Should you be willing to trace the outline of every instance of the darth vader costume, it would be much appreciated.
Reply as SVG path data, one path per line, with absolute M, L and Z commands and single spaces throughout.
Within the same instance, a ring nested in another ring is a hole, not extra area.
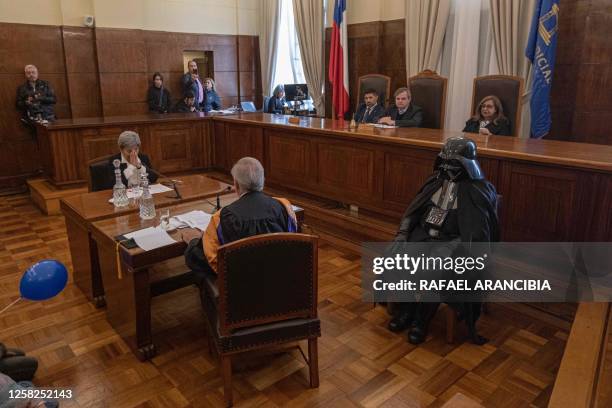
M 449 138 L 439 154 L 434 165 L 434 173 L 429 177 L 403 215 L 395 241 L 400 242 L 439 242 L 455 244 L 460 247 L 473 242 L 494 242 L 499 240 L 499 230 L 497 214 L 497 194 L 493 185 L 486 180 L 477 160 L 476 144 L 473 140 L 466 138 Z M 398 332 L 410 328 L 407 339 L 414 344 L 419 344 L 425 340 L 429 324 L 438 307 L 438 303 L 414 303 L 393 303 L 393 317 L 389 324 L 390 331 Z M 472 341 L 481 345 L 487 340 L 477 335 L 475 324 L 480 314 L 482 303 L 464 302 L 448 302 L 467 323 Z

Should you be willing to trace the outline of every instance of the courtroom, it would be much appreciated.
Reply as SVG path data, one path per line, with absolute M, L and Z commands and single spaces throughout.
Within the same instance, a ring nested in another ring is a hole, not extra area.
M 496 408 L 501 407 L 612 407 L 612 8 L 607 1 L 545 0 L 0 0 L 0 408 L 336 407 Z

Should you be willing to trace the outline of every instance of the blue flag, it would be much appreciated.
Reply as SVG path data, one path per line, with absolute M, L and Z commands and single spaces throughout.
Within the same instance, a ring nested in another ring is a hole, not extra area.
M 533 78 L 532 95 L 530 104 L 531 118 L 531 138 L 543 138 L 549 131 L 551 126 L 551 120 L 549 100 L 552 82 L 556 48 L 558 27 L 559 0 L 537 0 L 529 36 L 525 52 L 526 57 L 533 63 Z

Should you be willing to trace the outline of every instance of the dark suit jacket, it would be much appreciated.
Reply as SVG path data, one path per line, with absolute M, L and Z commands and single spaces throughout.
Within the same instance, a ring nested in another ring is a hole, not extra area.
M 203 87 L 202 80 L 203 79 L 199 79 L 199 84 L 191 78 L 191 74 L 188 72 L 183 75 L 182 80 L 183 90 L 183 94 L 180 99 L 184 99 L 184 96 L 187 91 L 192 91 L 195 97 L 195 104 L 197 110 L 201 109 L 199 101 L 198 103 L 199 93 L 199 86 Z M 206 100 L 205 95 L 203 97 L 202 104 L 205 104 Z
M 504 118 L 503 120 L 499 120 L 497 124 L 490 122 L 486 127 L 492 134 L 497 135 L 511 136 L 510 124 L 508 119 Z M 463 132 L 475 133 L 479 133 L 480 125 L 480 121 L 470 118 L 466 123 Z
M 269 98 L 268 105 L 266 108 L 266 112 L 269 113 L 273 113 L 282 114 L 284 111 L 284 107 L 286 102 L 285 98 L 280 98 L 280 99 L 274 96 Z
M 383 106 L 379 104 L 375 105 L 374 107 L 368 116 L 364 118 L 364 116 L 367 110 L 365 103 L 361 103 L 355 113 L 354 118 L 355 122 L 362 123 L 376 123 L 379 118 L 383 116 L 385 112 Z
M 119 153 L 109 158 L 107 162 L 102 165 L 90 166 L 91 176 L 91 190 L 94 191 L 112 189 L 115 183 L 115 178 L 113 161 L 116 159 L 121 160 L 121 154 Z M 150 184 L 155 183 L 159 175 L 152 168 L 150 160 L 147 155 L 139 154 L 139 158 L 142 164 L 146 167 L 148 178 Z M 128 183 L 123 173 L 123 172 L 127 167 L 127 163 L 122 163 L 120 166 L 122 181 L 127 188 Z
M 185 100 L 180 100 L 175 106 L 172 112 L 187 113 L 191 112 L 190 107 L 183 101 Z M 195 112 L 199 111 L 196 106 Z
M 421 108 L 411 103 L 407 110 L 401 115 L 399 115 L 399 112 L 396 106 L 392 106 L 385 112 L 384 116 L 390 116 L 395 122 L 396 126 L 401 127 L 420 127 L 422 123 L 423 119 L 423 113 Z

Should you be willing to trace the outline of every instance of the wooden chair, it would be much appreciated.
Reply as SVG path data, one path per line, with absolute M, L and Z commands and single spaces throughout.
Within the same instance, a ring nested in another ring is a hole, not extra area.
M 115 154 L 109 154 L 109 155 L 98 157 L 87 162 L 87 166 L 88 170 L 88 191 L 93 192 L 103 190 L 108 188 L 106 186 L 101 184 L 104 179 L 109 177 L 107 173 L 109 169 L 108 164 L 108 160 Z
M 446 97 L 447 93 L 447 78 L 438 75 L 435 71 L 425 70 L 408 79 L 412 97 L 412 102 L 423 109 L 424 117 L 423 123 L 421 127 L 436 129 L 444 129 Z
M 388 100 L 390 96 L 390 88 L 391 78 L 388 76 L 380 74 L 370 74 L 359 77 L 358 82 L 358 90 L 355 110 L 363 101 L 365 90 L 370 89 L 375 89 L 379 96 L 378 103 L 386 108 L 388 104 Z
M 308 340 L 308 361 L 311 387 L 319 386 L 317 339 L 321 335 L 320 322 L 317 316 L 317 260 L 318 238 L 312 235 L 293 233 L 277 233 L 253 236 L 219 247 L 217 275 L 209 274 L 202 283 L 202 302 L 206 317 L 209 345 L 213 344 L 220 359 L 220 367 L 224 384 L 224 392 L 227 405 L 232 406 L 232 375 L 231 358 L 236 354 L 306 339 Z
M 472 106 L 471 114 L 474 114 L 476 108 L 479 103 L 485 96 L 494 95 L 498 97 L 502 103 L 505 116 L 510 120 L 511 136 L 517 136 L 520 130 L 521 120 L 521 100 L 523 92 L 524 82 L 523 78 L 517 76 L 501 75 L 491 75 L 478 77 L 474 79 L 473 89 Z
M 455 331 L 456 326 L 458 321 L 456 312 L 448 305 L 445 305 L 444 310 L 445 317 L 446 323 L 446 341 L 450 344 L 454 343 Z M 497 195 L 497 208 L 498 224 L 501 228 L 501 212 L 503 207 L 502 205 L 503 195 Z M 482 314 L 488 314 L 488 306 L 485 301 L 482 305 Z

